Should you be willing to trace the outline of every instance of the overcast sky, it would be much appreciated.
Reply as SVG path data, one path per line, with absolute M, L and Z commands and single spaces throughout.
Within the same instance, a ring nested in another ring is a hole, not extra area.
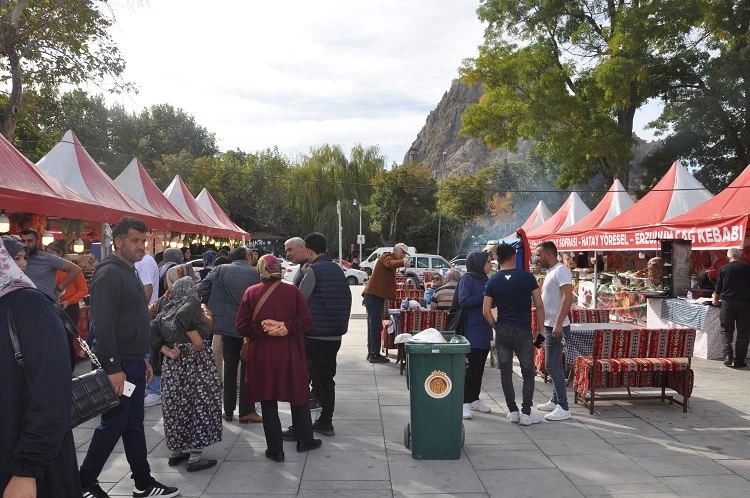
M 117 21 L 112 33 L 127 62 L 126 79 L 138 85 L 139 94 L 112 97 L 134 112 L 157 103 L 170 103 L 192 113 L 200 124 L 215 132 L 221 148 L 253 151 L 275 146 L 289 155 L 307 152 L 311 146 L 329 143 L 350 147 L 359 141 L 364 145 L 378 145 L 390 162 L 401 160 L 427 118 L 455 77 L 463 58 L 474 56 L 482 40 L 483 28 L 476 16 L 477 0 L 320 0 L 316 1 L 202 0 L 149 0 L 134 8 L 135 0 L 115 0 L 110 2 Z M 652 136 L 639 130 L 639 136 Z

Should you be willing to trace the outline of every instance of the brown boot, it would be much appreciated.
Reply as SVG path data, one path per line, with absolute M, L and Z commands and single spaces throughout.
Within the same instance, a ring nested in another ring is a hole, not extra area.
M 256 412 L 254 412 L 239 418 L 240 423 L 262 423 L 262 416 Z

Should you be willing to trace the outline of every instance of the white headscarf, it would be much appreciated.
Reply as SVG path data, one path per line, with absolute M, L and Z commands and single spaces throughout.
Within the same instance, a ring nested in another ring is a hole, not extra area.
M 1 240 L 0 241 L 0 298 L 9 293 L 22 288 L 36 288 L 32 282 L 19 268 Z

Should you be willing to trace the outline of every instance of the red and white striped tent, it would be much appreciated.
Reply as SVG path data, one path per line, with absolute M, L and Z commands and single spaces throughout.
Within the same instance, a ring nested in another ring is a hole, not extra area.
M 572 192 L 568 198 L 558 211 L 538 227 L 527 234 L 531 246 L 535 245 L 548 239 L 560 231 L 576 224 L 591 212 L 591 211 L 576 192 Z

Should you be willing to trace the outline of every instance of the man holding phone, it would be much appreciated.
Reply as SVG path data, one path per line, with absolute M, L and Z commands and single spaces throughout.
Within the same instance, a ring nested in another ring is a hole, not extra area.
M 105 498 L 109 495 L 98 484 L 98 477 L 118 441 L 122 439 L 135 484 L 133 497 L 157 496 L 172 497 L 178 494 L 177 488 L 164 486 L 152 478 L 148 461 L 144 427 L 144 397 L 146 383 L 152 379 L 153 371 L 145 356 L 150 348 L 150 325 L 147 296 L 134 265 L 144 257 L 147 226 L 142 220 L 124 216 L 113 228 L 114 252 L 98 265 L 91 284 L 91 303 L 93 310 L 96 339 L 95 352 L 121 401 L 120 405 L 102 415 L 100 426 L 96 429 L 80 471 L 83 498 Z

